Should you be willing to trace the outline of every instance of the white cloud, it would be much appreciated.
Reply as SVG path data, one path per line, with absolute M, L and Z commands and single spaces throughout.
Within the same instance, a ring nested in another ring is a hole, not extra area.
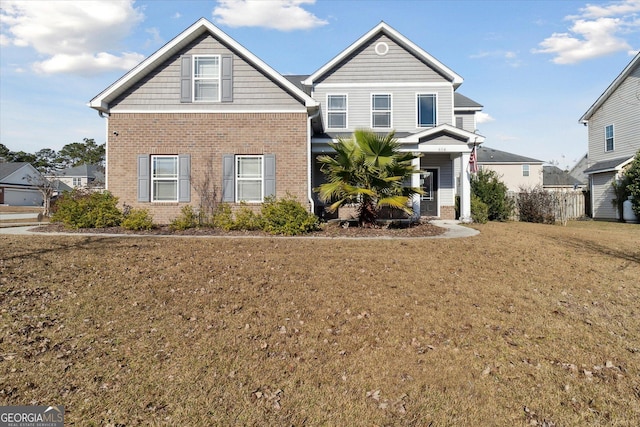
M 573 22 L 568 32 L 555 33 L 538 44 L 541 48 L 532 50 L 533 53 L 542 53 L 554 55 L 553 62 L 559 64 L 571 64 L 620 51 L 629 51 L 633 49 L 623 36 L 633 33 L 640 32 L 640 21 L 637 17 L 637 12 L 640 12 L 640 0 L 626 0 L 626 1 L 610 3 L 606 5 L 588 5 L 580 10 L 581 14 L 568 16 L 564 19 Z
M 479 124 L 491 122 L 495 121 L 495 119 L 487 113 L 481 111 L 476 113 L 476 120 L 477 124 Z
M 0 34 L 0 46 L 6 46 L 10 45 L 10 41 L 9 37 L 8 37 L 4 34 Z
M 117 69 L 129 69 L 133 57 L 140 59 L 141 55 L 133 53 L 107 53 L 118 48 L 121 41 L 143 17 L 140 11 L 134 7 L 133 0 L 103 1 L 29 1 L 5 0 L 0 15 L 4 35 L 11 44 L 20 47 L 31 47 L 47 59 L 33 64 L 33 69 L 38 72 L 49 73 L 65 72 L 69 73 L 88 74 Z
M 326 25 L 328 22 L 317 17 L 303 8 L 304 4 L 314 4 L 316 0 L 219 0 L 218 5 L 214 10 L 212 14 L 217 23 L 234 27 L 263 27 L 286 31 L 308 29 Z
M 470 55 L 470 59 L 496 58 L 504 60 L 506 64 L 514 68 L 519 67 L 522 63 L 518 56 L 518 52 L 498 50 L 496 51 L 483 51 L 476 54 Z

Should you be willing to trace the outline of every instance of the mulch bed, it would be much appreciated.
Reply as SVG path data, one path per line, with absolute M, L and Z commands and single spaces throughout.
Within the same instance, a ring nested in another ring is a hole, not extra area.
M 322 224 L 322 230 L 303 235 L 305 237 L 343 237 L 347 238 L 396 237 L 432 237 L 442 234 L 447 230 L 429 223 L 401 224 L 395 224 L 390 226 L 370 227 L 360 227 L 343 223 Z M 226 236 L 233 237 L 244 236 L 267 237 L 279 237 L 260 231 L 226 231 L 218 229 L 203 227 L 184 230 L 171 230 L 167 225 L 157 226 L 147 231 L 133 231 L 118 227 L 69 229 L 58 223 L 44 225 L 33 229 L 34 231 L 43 232 L 91 233 L 112 234 L 147 235 L 205 236 Z

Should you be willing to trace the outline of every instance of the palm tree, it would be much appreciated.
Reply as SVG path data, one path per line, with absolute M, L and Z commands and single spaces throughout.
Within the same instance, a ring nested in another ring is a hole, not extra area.
M 407 152 L 399 152 L 400 145 L 395 138 L 393 132 L 386 135 L 380 135 L 368 130 L 356 130 L 351 139 L 338 139 L 337 143 L 328 144 L 336 151 L 335 155 L 318 156 L 322 171 L 329 181 L 320 185 L 316 190 L 321 201 L 330 202 L 329 211 L 333 212 L 343 205 L 353 203 L 358 206 L 358 221 L 361 226 L 375 226 L 380 208 L 387 207 L 401 210 L 410 215 L 414 212 L 408 204 L 413 195 L 422 193 L 421 189 L 406 185 L 412 174 L 420 172 L 412 165 L 412 160 L 420 156 Z

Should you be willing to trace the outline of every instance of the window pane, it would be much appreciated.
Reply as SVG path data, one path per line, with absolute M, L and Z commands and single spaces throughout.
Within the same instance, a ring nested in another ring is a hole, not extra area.
M 194 88 L 194 99 L 197 101 L 218 101 L 218 81 L 202 80 L 196 80 Z
M 194 76 L 197 78 L 205 77 L 208 78 L 218 78 L 219 72 L 218 57 L 196 57 L 194 64 Z
M 346 113 L 329 113 L 328 116 L 328 127 L 331 128 L 346 128 Z
M 154 201 L 173 201 L 177 200 L 177 181 L 154 181 Z
M 346 110 L 346 95 L 329 95 L 328 98 L 328 109 L 331 110 Z
M 428 127 L 435 126 L 436 115 L 435 100 L 435 95 L 418 95 L 418 127 Z
M 177 167 L 178 169 L 178 163 L 177 158 L 173 157 L 154 157 L 153 162 L 153 178 L 172 178 L 178 176 Z
M 390 110 L 391 108 L 391 96 L 389 95 L 373 95 L 373 102 L 372 109 L 375 110 Z
M 374 112 L 373 115 L 373 120 L 372 127 L 377 128 L 387 128 L 391 127 L 391 123 L 390 119 L 391 117 L 390 112 L 384 112 L 380 113 L 378 112 Z
M 238 178 L 256 178 L 254 177 L 262 178 L 262 158 L 258 157 L 238 157 Z
M 238 200 L 250 202 L 255 201 L 262 201 L 261 191 L 262 189 L 262 184 L 261 180 L 242 180 L 237 182 L 238 196 Z

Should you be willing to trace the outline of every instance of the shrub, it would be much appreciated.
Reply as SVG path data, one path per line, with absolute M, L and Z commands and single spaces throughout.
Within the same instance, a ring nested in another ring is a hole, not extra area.
M 213 215 L 212 219 L 212 223 L 215 228 L 219 228 L 228 231 L 233 229 L 234 227 L 233 213 L 231 208 L 229 204 L 225 203 L 220 203 L 216 208 Z
M 122 222 L 122 227 L 129 230 L 151 230 L 154 226 L 152 217 L 147 209 L 139 209 L 132 208 L 124 210 L 126 214 Z
M 634 159 L 628 168 L 625 172 L 625 178 L 628 180 L 627 191 L 629 195 L 633 196 L 632 203 L 632 208 L 635 214 L 640 217 L 640 149 L 636 154 Z
M 232 229 L 237 230 L 256 230 L 262 228 L 262 221 L 260 215 L 256 214 L 255 212 L 243 203 L 241 206 L 240 210 L 236 212 L 235 217 L 233 224 Z
M 171 221 L 169 226 L 171 230 L 184 230 L 197 227 L 199 223 L 199 217 L 191 205 L 185 205 L 181 210 L 181 214 L 173 220 Z
M 518 205 L 520 221 L 527 222 L 537 223 L 554 224 L 556 220 L 555 215 L 555 209 L 556 199 L 553 194 L 538 187 L 528 190 L 522 189 L 518 198 Z
M 485 224 L 488 220 L 488 207 L 477 195 L 471 194 L 471 217 L 473 222 Z
M 319 228 L 318 218 L 306 209 L 292 196 L 288 194 L 285 198 L 277 200 L 273 197 L 266 198 L 262 206 L 261 215 L 262 213 L 263 230 L 272 234 L 297 235 L 314 231 Z
M 115 226 L 119 226 L 123 218 L 122 212 L 117 207 L 118 198 L 115 197 L 108 192 L 91 192 L 75 188 L 72 192 L 66 193 L 55 202 L 54 213 L 52 217 L 52 222 L 62 222 L 66 227 L 73 228 L 102 228 Z
M 472 194 L 476 195 L 479 199 L 487 205 L 488 209 L 488 219 L 494 221 L 507 221 L 512 216 L 514 209 L 514 203 L 512 199 L 507 196 L 508 188 L 504 183 L 500 181 L 498 174 L 494 171 L 488 170 L 481 170 L 476 175 L 472 176 L 471 183 Z

